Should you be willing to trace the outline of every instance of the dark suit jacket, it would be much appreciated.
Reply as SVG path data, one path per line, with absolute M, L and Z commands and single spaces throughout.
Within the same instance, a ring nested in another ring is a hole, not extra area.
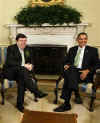
M 19 49 L 17 45 L 18 44 L 13 44 L 15 45 L 8 46 L 7 51 L 7 55 L 5 63 L 3 68 L 4 70 L 14 68 L 20 68 L 21 67 L 22 59 Z M 30 47 L 26 46 L 24 50 L 25 62 L 25 63 L 29 63 L 33 64 L 32 54 L 31 49 Z
M 99 59 L 98 55 L 98 51 L 97 48 L 92 47 L 90 46 L 86 46 L 85 49 L 83 59 L 82 65 L 82 69 L 88 69 L 91 71 L 89 72 L 94 72 L 96 69 L 98 65 Z M 73 66 L 75 57 L 77 53 L 78 47 L 79 46 L 75 46 L 71 48 L 70 48 L 68 53 L 64 61 L 64 65 L 68 64 Z

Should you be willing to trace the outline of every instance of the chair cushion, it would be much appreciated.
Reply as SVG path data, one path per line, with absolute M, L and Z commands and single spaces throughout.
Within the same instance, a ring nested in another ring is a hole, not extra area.
M 89 94 L 92 94 L 92 85 L 94 84 L 90 83 L 86 84 L 87 83 L 84 83 L 80 84 L 80 90 L 83 92 L 85 92 Z
M 14 81 L 9 81 L 8 79 L 4 79 L 4 87 L 5 89 L 13 87 L 14 83 Z M 0 83 L 0 87 L 1 89 L 1 85 Z

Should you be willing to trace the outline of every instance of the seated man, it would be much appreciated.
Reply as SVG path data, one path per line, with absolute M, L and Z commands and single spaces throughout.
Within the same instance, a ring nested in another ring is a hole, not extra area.
M 33 62 L 32 57 L 31 48 L 26 45 L 27 41 L 27 37 L 23 34 L 18 34 L 16 37 L 16 39 L 17 43 L 8 47 L 7 50 L 7 56 L 6 61 L 3 68 L 4 77 L 8 79 L 9 80 L 16 80 L 17 82 L 18 87 L 17 102 L 17 107 L 19 111 L 23 112 L 24 106 L 23 108 L 24 99 L 24 95 L 25 89 L 27 89 L 33 93 L 34 93 L 37 98 L 41 98 L 46 96 L 48 94 L 43 93 L 40 91 L 39 91 L 34 79 L 30 76 L 30 73 L 33 69 Z
M 86 33 L 82 32 L 83 33 L 78 34 L 77 38 L 78 46 L 75 46 L 69 49 L 69 51 L 65 59 L 64 66 L 64 84 L 63 86 L 61 98 L 63 98 L 65 100 L 64 104 L 63 104 L 55 109 L 53 110 L 56 112 L 63 112 L 71 109 L 70 100 L 72 92 L 73 90 L 75 93 L 75 101 L 77 104 L 81 104 L 82 102 L 82 100 L 79 93 L 79 89 L 78 85 L 79 81 L 82 82 L 84 82 L 83 81 L 87 83 L 89 82 L 93 82 L 93 75 L 98 65 L 99 60 L 98 56 L 98 52 L 96 48 L 88 46 L 87 44 L 88 36 Z

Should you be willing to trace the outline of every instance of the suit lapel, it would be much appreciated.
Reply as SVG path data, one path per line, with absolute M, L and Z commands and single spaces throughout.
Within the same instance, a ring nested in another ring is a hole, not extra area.
M 16 55 L 18 56 L 19 60 L 19 61 L 23 61 L 22 60 L 21 54 L 17 45 L 17 43 L 15 47 L 16 47 Z
M 78 47 L 79 46 L 75 46 L 72 51 L 71 56 L 71 63 L 74 64 L 74 60 L 77 53 Z
M 75 53 L 74 51 L 75 55 L 76 56 L 78 48 L 78 46 L 75 47 Z
M 27 47 L 25 47 L 24 52 L 25 61 L 27 58 Z
M 30 58 L 30 51 L 28 47 L 26 46 L 24 49 L 24 54 L 25 62 L 27 62 Z
M 88 46 L 86 46 L 84 52 L 83 61 L 82 62 L 82 66 L 84 66 L 88 58 Z
M 19 56 L 19 61 L 22 62 L 22 57 L 18 47 L 16 43 L 16 51 L 18 58 Z M 27 50 L 27 45 L 24 49 L 24 56 L 26 62 L 27 60 L 28 55 L 27 57 L 27 51 L 29 54 L 28 48 Z

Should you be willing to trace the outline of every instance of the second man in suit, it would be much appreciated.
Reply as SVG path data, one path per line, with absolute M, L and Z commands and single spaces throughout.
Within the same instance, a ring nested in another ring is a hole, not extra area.
M 75 101 L 77 104 L 81 104 L 82 102 L 82 100 L 80 96 L 79 91 L 78 83 L 83 81 L 87 83 L 89 82 L 93 82 L 93 74 L 94 74 L 99 62 L 98 53 L 97 49 L 93 47 L 87 45 L 88 37 L 88 35 L 86 33 L 82 32 L 77 37 L 78 46 L 75 46 L 69 49 L 69 51 L 65 59 L 64 64 L 64 84 L 63 86 L 61 98 L 63 98 L 65 102 L 61 105 L 55 109 L 53 110 L 56 112 L 63 112 L 71 109 L 70 100 L 72 92 L 73 90 L 75 93 Z

